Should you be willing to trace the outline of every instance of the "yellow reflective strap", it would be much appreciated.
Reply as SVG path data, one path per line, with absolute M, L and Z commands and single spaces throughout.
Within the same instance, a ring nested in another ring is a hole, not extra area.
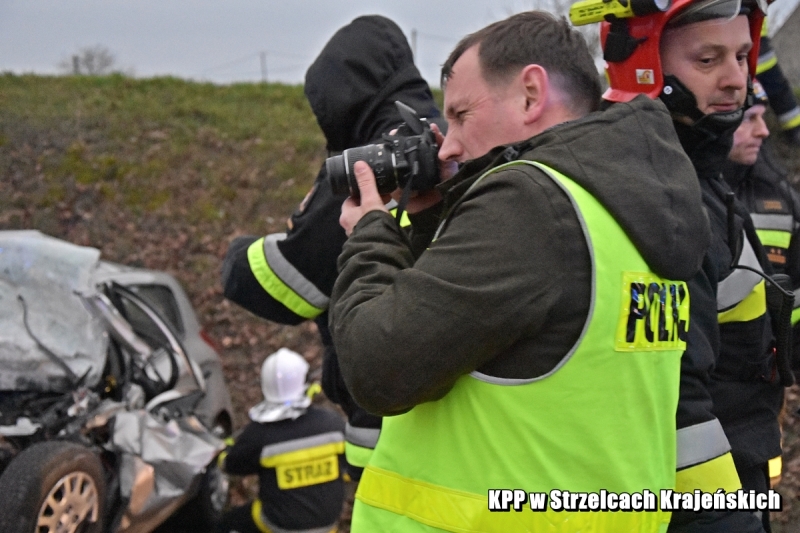
M 792 236 L 790 232 L 779 230 L 774 230 L 758 229 L 756 232 L 761 242 L 764 246 L 773 246 L 788 249 L 791 241 Z
M 374 449 L 356 445 L 349 442 L 345 442 L 345 454 L 347 462 L 351 465 L 364 468 L 368 463 Z
M 704 492 L 712 493 L 721 488 L 727 492 L 734 492 L 742 487 L 730 451 L 714 459 L 681 470 L 676 473 L 676 487 L 675 492 L 691 492 L 697 489 Z
M 264 522 L 262 516 L 262 504 L 260 499 L 255 499 L 251 507 L 251 517 L 254 523 L 259 530 L 263 533 L 272 533 L 268 526 Z
M 780 477 L 782 473 L 782 459 L 781 455 L 773 458 L 768 461 L 768 473 L 770 478 Z
M 344 443 L 340 441 L 297 450 L 262 458 L 259 463 L 266 468 L 270 468 L 282 464 L 287 464 L 311 460 L 323 457 L 329 455 L 336 455 L 344 453 Z
M 666 531 L 669 514 L 661 511 L 647 512 L 556 512 L 549 509 L 535 512 L 525 505 L 521 511 L 493 512 L 488 511 L 488 494 L 479 495 L 409 478 L 369 465 L 361 478 L 356 496 L 360 503 L 376 509 L 400 515 L 429 526 L 456 533 L 479 533 L 538 532 L 550 531 L 645 532 Z M 353 530 L 366 531 L 365 526 L 358 524 L 354 513 Z M 370 511 L 363 509 L 361 514 L 367 522 Z M 373 516 L 377 522 L 381 521 L 380 516 Z M 371 527 L 377 524 L 367 524 Z
M 768 28 L 767 17 L 765 16 L 762 23 L 762 27 L 760 36 L 763 37 L 768 36 Z
M 304 318 L 312 319 L 320 315 L 324 310 L 311 305 L 288 286 L 273 272 L 266 260 L 264 252 L 264 238 L 260 238 L 250 245 L 247 252 L 248 260 L 253 275 L 265 291 L 276 300 L 285 306 L 291 311 Z
M 718 321 L 720 324 L 734 322 L 745 322 L 759 318 L 766 313 L 766 302 L 765 281 L 761 280 L 755 287 L 748 296 L 733 308 L 718 314 Z

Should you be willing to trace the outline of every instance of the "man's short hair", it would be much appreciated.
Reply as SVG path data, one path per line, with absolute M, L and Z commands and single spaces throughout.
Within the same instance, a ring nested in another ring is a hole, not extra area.
M 601 91 L 599 75 L 584 38 L 563 17 L 557 18 L 544 11 L 529 11 L 514 15 L 504 20 L 496 22 L 463 38 L 442 66 L 441 85 L 443 89 L 453 73 L 453 66 L 465 51 L 475 45 L 479 45 L 478 53 L 482 76 L 488 84 L 496 86 L 508 81 L 527 65 L 538 64 L 547 71 L 551 79 L 570 99 L 569 108 L 579 116 L 597 109 L 600 103 Z

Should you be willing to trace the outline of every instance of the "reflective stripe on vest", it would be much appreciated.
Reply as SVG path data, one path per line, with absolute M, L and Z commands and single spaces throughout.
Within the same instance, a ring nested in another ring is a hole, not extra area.
M 765 283 L 762 277 L 748 269 L 734 268 L 730 274 L 718 284 L 717 300 L 718 318 L 719 323 L 744 322 L 756 319 L 766 313 L 766 300 Z M 739 265 L 746 266 L 757 270 L 761 270 L 755 251 L 745 234 L 743 241 L 743 248 L 738 261 Z
M 269 522 L 263 511 L 263 505 L 260 499 L 255 499 L 251 507 L 251 517 L 254 523 L 261 533 L 334 533 L 337 529 L 335 524 L 325 526 L 317 528 L 313 528 L 298 530 L 291 530 L 280 528 Z
M 344 439 L 341 432 L 329 432 L 323 434 L 292 440 L 266 446 L 261 449 L 260 465 L 265 468 L 275 468 L 278 486 L 283 490 L 329 482 L 339 477 L 338 456 L 344 452 Z
M 362 468 L 366 466 L 380 436 L 380 429 L 372 428 L 357 427 L 353 426 L 348 422 L 345 428 L 345 454 L 348 464 Z
M 249 265 L 254 276 L 262 287 L 277 301 L 284 305 L 287 309 L 304 318 L 311 319 L 321 314 L 328 306 L 329 298 L 307 279 L 289 262 L 282 255 L 277 245 L 278 241 L 285 239 L 286 233 L 269 235 L 252 243 L 247 252 Z
M 556 488 L 573 492 L 644 494 L 674 487 L 676 459 L 675 412 L 677 407 L 680 363 L 688 317 L 686 284 L 657 279 L 613 217 L 586 191 L 561 174 L 532 162 L 516 161 L 493 170 L 531 163 L 545 172 L 567 195 L 581 224 L 592 259 L 592 287 L 590 308 L 581 338 L 554 372 L 537 379 L 506 382 L 477 374 L 461 376 L 443 399 L 419 404 L 405 414 L 384 418 L 380 441 L 360 481 L 351 529 L 355 533 L 379 531 L 431 531 L 431 527 L 454 532 L 581 531 L 621 531 L 650 532 L 665 531 L 670 516 L 654 507 L 652 512 L 557 512 L 549 508 L 537 513 L 525 505 L 520 512 L 490 512 L 489 489 L 515 489 L 545 493 Z M 650 285 L 673 286 L 677 289 L 654 290 L 665 297 L 664 305 L 645 297 Z M 681 292 L 685 297 L 673 309 L 669 299 Z M 676 315 L 685 321 L 672 328 Z

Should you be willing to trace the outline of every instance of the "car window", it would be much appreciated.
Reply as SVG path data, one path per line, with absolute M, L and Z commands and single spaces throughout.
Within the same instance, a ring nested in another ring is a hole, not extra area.
M 163 285 L 147 284 L 141 284 L 137 285 L 128 285 L 129 289 L 151 305 L 159 315 L 169 322 L 170 325 L 182 339 L 185 332 L 178 306 L 174 295 L 171 289 Z

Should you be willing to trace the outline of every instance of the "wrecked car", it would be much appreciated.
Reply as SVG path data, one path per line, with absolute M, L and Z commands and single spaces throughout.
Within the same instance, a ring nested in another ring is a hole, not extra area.
M 98 249 L 73 245 L 35 231 L 0 231 L 0 532 L 72 533 L 149 532 L 178 512 L 189 531 L 205 531 L 227 503 L 227 479 L 216 469 L 216 457 L 224 448 L 223 438 L 231 433 L 231 400 L 222 375 L 220 360 L 201 328 L 187 297 L 176 280 L 165 273 L 127 267 L 100 260 Z

